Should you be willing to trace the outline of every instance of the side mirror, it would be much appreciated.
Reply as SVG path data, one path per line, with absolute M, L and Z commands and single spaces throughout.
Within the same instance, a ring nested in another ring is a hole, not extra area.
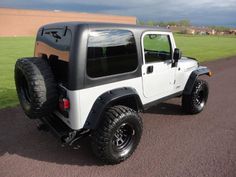
M 181 60 L 182 54 L 183 53 L 179 50 L 181 49 L 175 48 L 174 53 L 173 60 L 174 58 L 174 63 L 177 63 L 180 58 Z

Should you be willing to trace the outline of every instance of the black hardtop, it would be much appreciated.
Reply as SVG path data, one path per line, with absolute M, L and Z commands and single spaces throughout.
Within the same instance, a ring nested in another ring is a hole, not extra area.
M 170 30 L 166 28 L 156 27 L 146 26 L 140 25 L 126 24 L 108 23 L 103 23 L 85 22 L 77 22 L 73 21 L 75 22 L 63 22 L 47 24 L 41 27 L 41 29 L 44 28 L 44 29 L 57 28 L 66 28 L 74 29 L 78 27 L 81 27 L 85 29 L 87 28 L 90 29 L 119 29 L 134 30 L 138 30 L 139 32 L 152 31 L 158 31 L 167 32 L 171 32 Z
M 71 41 L 70 53 L 70 57 L 68 77 L 68 84 L 67 88 L 71 90 L 77 90 L 96 86 L 110 83 L 130 79 L 137 77 L 141 77 L 142 55 L 141 40 L 141 36 L 144 32 L 149 31 L 171 32 L 169 31 L 171 30 L 163 28 L 146 26 L 135 25 L 125 24 L 103 23 L 79 22 L 63 22 L 59 23 L 48 24 L 41 27 L 38 32 L 37 40 L 44 40 L 44 34 L 43 30 L 55 30 L 59 29 L 64 31 L 65 34 L 68 28 L 71 32 L 72 36 Z M 88 77 L 86 73 L 87 57 L 87 49 L 88 35 L 90 30 L 127 30 L 132 32 L 135 39 L 137 52 L 137 58 L 138 64 L 136 69 L 130 72 L 127 72 L 94 78 Z M 52 46 L 55 48 L 56 45 L 53 42 Z

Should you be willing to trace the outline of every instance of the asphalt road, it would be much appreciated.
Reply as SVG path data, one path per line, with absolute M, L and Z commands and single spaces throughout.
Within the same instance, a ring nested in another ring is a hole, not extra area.
M 206 108 L 202 113 L 193 116 L 184 114 L 180 106 L 180 98 L 175 98 L 150 109 L 147 113 L 143 114 L 144 127 L 144 131 L 141 142 L 138 148 L 131 158 L 121 164 L 113 166 L 109 165 L 104 165 L 100 162 L 91 154 L 91 150 L 88 139 L 82 139 L 75 148 L 61 147 L 60 143 L 49 133 L 41 132 L 35 128 L 35 122 L 27 119 L 20 108 L 5 109 L 0 111 L 0 177 L 30 177 L 34 176 L 47 177 L 52 177 L 57 176 L 64 177 L 68 176 L 73 177 L 85 177 L 89 176 L 100 177 L 181 177 L 236 177 L 236 74 L 236 58 L 229 59 L 212 62 L 206 64 L 214 73 L 213 77 L 207 79 L 210 86 L 210 93 L 208 102 Z

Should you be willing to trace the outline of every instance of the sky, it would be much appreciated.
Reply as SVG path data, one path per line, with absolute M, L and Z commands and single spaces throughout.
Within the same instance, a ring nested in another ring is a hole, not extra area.
M 156 21 L 175 21 L 179 20 L 186 19 L 190 20 L 192 24 L 197 25 L 210 25 L 227 26 L 236 27 L 236 0 L 178 0 L 144 0 L 140 1 L 136 0 L 71 0 L 0 0 L 0 7 L 22 8 L 31 9 L 53 10 L 72 11 L 95 13 L 99 13 L 120 15 L 131 16 L 135 16 L 141 21 L 147 21 L 151 20 Z

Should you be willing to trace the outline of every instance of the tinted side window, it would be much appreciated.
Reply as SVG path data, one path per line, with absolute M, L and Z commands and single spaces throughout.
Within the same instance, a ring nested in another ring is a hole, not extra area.
M 144 46 L 145 60 L 147 63 L 152 62 L 164 61 L 165 60 L 171 59 L 172 54 L 171 49 L 172 51 L 171 46 L 170 39 L 168 35 L 160 34 L 146 34 L 144 37 L 143 42 Z
M 91 31 L 89 37 L 88 41 L 87 60 L 87 74 L 91 77 L 99 77 L 112 75 L 122 73 L 133 71 L 137 68 L 138 64 L 137 51 L 135 41 L 133 34 L 129 31 L 125 30 L 99 30 L 95 31 Z

